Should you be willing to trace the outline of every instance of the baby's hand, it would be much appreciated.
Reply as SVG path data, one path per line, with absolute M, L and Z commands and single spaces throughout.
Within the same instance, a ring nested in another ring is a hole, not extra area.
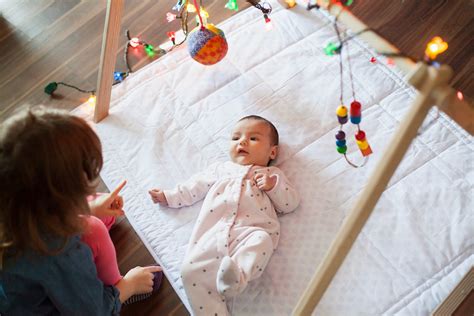
M 149 195 L 150 194 L 152 200 L 155 204 L 158 203 L 165 205 L 168 205 L 168 203 L 165 195 L 162 190 L 158 189 L 153 189 L 149 191 Z
M 255 181 L 257 186 L 260 190 L 267 191 L 272 190 L 275 185 L 277 180 L 276 177 L 270 176 L 266 174 L 262 173 L 257 173 L 254 177 L 254 181 Z

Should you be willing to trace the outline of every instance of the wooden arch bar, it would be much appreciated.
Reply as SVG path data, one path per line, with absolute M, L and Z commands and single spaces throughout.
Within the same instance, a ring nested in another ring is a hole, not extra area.
M 102 46 L 98 78 L 97 93 L 97 97 L 94 115 L 94 122 L 96 123 L 108 116 L 111 96 L 111 91 L 113 83 L 113 76 L 116 60 L 116 55 L 120 30 L 121 20 L 123 9 L 123 0 L 107 0 L 107 9 L 103 35 Z
M 447 114 L 470 134 L 474 136 L 474 107 L 465 101 L 459 100 L 456 96 L 456 91 L 448 84 L 452 76 L 452 71 L 449 66 L 443 65 L 438 69 L 423 63 L 416 64 L 408 59 L 396 59 L 395 63 L 409 78 L 408 82 L 420 91 L 393 137 L 389 142 L 391 145 L 383 154 L 384 159 L 379 162 L 355 205 L 342 224 L 326 254 L 299 300 L 292 315 L 302 316 L 311 315 L 324 294 L 373 210 L 377 202 L 416 135 L 418 130 L 432 106 L 437 105 L 439 109 Z M 373 32 L 365 32 L 358 36 L 378 51 L 395 53 L 399 52 L 395 47 Z M 339 20 L 350 28 L 353 32 L 357 32 L 368 27 L 346 10 L 340 13 Z M 334 15 L 339 14 L 340 6 L 331 6 L 328 11 Z

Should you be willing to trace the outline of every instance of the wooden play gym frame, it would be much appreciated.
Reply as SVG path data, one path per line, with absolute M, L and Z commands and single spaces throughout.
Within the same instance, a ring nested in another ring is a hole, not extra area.
M 408 82 L 419 91 L 409 111 L 394 134 L 389 146 L 383 154 L 384 158 L 379 163 L 355 205 L 343 223 L 325 256 L 293 311 L 293 315 L 311 315 L 352 246 L 357 237 L 373 210 L 378 200 L 409 147 L 412 141 L 417 135 L 418 130 L 432 106 L 436 105 L 439 109 L 448 115 L 471 135 L 474 135 L 474 107 L 466 101 L 459 100 L 456 96 L 456 91 L 448 84 L 453 75 L 452 69 L 446 65 L 436 68 L 421 62 L 416 64 L 410 60 L 404 58 L 395 60 L 396 64 L 402 72 L 408 76 Z M 108 0 L 105 24 L 104 29 L 97 88 L 97 102 L 94 113 L 94 121 L 97 123 L 108 116 L 119 35 L 124 0 Z M 347 10 L 340 12 L 341 6 L 329 6 L 328 11 L 334 15 L 339 14 L 339 21 L 348 26 L 354 33 L 366 29 L 365 25 Z M 395 53 L 399 52 L 395 47 L 373 32 L 364 32 L 358 36 L 378 51 Z M 460 293 L 459 301 L 464 299 Z

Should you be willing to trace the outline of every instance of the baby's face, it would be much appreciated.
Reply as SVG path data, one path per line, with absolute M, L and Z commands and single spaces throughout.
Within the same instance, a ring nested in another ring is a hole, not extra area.
M 230 148 L 230 156 L 233 162 L 243 165 L 251 165 L 267 166 L 269 161 L 270 160 L 276 158 L 278 146 L 271 144 L 271 129 L 266 122 L 253 119 L 246 119 L 237 123 L 232 133 L 232 138 Z

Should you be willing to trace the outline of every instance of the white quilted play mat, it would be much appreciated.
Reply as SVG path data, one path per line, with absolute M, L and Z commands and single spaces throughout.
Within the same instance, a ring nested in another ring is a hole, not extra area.
M 337 56 L 325 56 L 323 49 L 329 41 L 336 42 L 333 19 L 322 11 L 307 11 L 301 5 L 287 11 L 276 2 L 271 2 L 274 9 L 271 17 L 275 27 L 267 33 L 261 12 L 253 8 L 243 11 L 221 24 L 229 44 L 228 55 L 215 66 L 203 66 L 192 60 L 183 46 L 135 73 L 113 89 L 110 115 L 94 127 L 102 140 L 105 162 L 102 177 L 110 189 L 126 178 L 128 183 L 124 190 L 127 217 L 156 260 L 164 267 L 165 273 L 186 306 L 188 302 L 180 280 L 180 267 L 201 203 L 182 209 L 170 209 L 154 205 L 146 192 L 152 188 L 170 188 L 214 162 L 228 160 L 228 144 L 233 123 L 245 115 L 258 114 L 274 122 L 280 133 L 282 146 L 277 163 L 301 193 L 301 204 L 294 213 L 280 217 L 282 230 L 280 244 L 262 278 L 252 283 L 229 307 L 233 315 L 290 315 L 341 224 L 377 165 L 416 93 L 387 61 L 358 39 L 351 40 L 349 45 L 356 96 L 363 106 L 362 127 L 366 132 L 374 153 L 364 168 L 354 169 L 336 151 L 335 136 L 338 126 L 335 110 L 339 103 L 339 69 Z M 473 217 L 474 149 L 473 138 L 444 115 L 432 110 L 344 263 L 315 311 L 315 315 L 427 315 L 442 301 L 474 263 L 474 221 Z M 362 157 L 350 134 L 348 138 L 350 160 L 360 162 Z M 345 81 L 345 103 L 351 102 L 349 77 Z M 74 112 L 90 118 L 90 109 L 84 105 Z M 378 59 L 376 63 L 369 62 L 373 55 Z

